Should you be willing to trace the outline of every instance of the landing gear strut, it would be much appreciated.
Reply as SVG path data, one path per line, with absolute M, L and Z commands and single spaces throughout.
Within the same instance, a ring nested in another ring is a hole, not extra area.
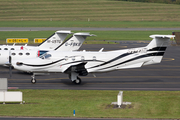
M 34 74 L 30 77 L 32 77 L 31 82 L 33 84 L 37 83 L 36 82 L 35 75 Z

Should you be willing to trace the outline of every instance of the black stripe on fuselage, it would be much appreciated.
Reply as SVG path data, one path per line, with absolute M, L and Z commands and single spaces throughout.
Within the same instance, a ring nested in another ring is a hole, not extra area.
M 62 64 L 62 66 L 65 65 L 74 63 L 81 62 L 88 62 L 93 61 L 100 62 L 104 62 L 106 61 L 96 60 L 79 60 L 81 61 L 76 61 L 68 63 Z
M 23 65 L 34 67 L 41 67 L 45 66 L 52 65 L 65 59 L 59 59 L 61 60 L 57 60 L 57 61 L 46 64 L 38 65 L 25 64 L 23 62 Z
M 133 53 L 126 53 L 121 55 L 117 57 L 116 57 L 113 59 L 102 64 L 98 65 L 88 68 L 89 69 L 101 66 L 108 64 L 117 60 L 124 57 L 129 55 Z
M 40 65 L 36 65 L 24 64 L 23 62 L 23 65 L 35 67 L 41 67 L 45 66 L 52 65 L 65 59 L 61 59 L 59 60 L 51 63 Z M 68 63 L 63 64 L 61 65 L 65 65 L 79 62 L 85 62 L 94 61 L 99 62 L 103 62 L 105 61 L 95 60 L 85 60 L 83 61 L 76 61 Z
M 102 70 L 114 67 L 122 64 L 136 60 L 147 57 L 156 56 L 163 56 L 164 54 L 164 52 L 158 52 L 156 53 L 151 53 L 144 55 L 139 56 L 126 61 L 119 63 L 115 65 L 112 65 L 112 66 L 100 69 L 97 70 Z
M 153 48 L 146 51 L 165 51 L 167 47 L 157 47 Z

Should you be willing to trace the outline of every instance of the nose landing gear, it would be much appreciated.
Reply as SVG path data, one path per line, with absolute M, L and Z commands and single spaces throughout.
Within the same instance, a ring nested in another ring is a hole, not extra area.
M 32 77 L 31 82 L 33 84 L 37 83 L 36 82 L 35 75 L 34 74 L 30 77 Z

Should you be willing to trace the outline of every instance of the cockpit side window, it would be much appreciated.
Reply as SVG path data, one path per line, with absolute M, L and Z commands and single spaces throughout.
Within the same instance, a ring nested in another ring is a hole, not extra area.
M 39 57 L 39 58 L 43 59 L 47 59 L 51 57 L 51 54 L 45 54 L 47 53 L 44 54 Z
M 51 54 L 46 54 L 45 56 L 45 60 L 46 59 L 51 57 Z

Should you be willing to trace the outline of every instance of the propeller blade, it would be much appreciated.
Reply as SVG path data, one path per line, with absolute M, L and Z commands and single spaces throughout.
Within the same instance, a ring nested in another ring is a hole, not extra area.
M 10 79 L 12 75 L 12 63 L 11 65 L 12 59 L 10 55 L 9 58 L 9 69 Z
M 12 63 L 11 50 L 9 52 L 9 73 L 11 79 L 12 73 Z

